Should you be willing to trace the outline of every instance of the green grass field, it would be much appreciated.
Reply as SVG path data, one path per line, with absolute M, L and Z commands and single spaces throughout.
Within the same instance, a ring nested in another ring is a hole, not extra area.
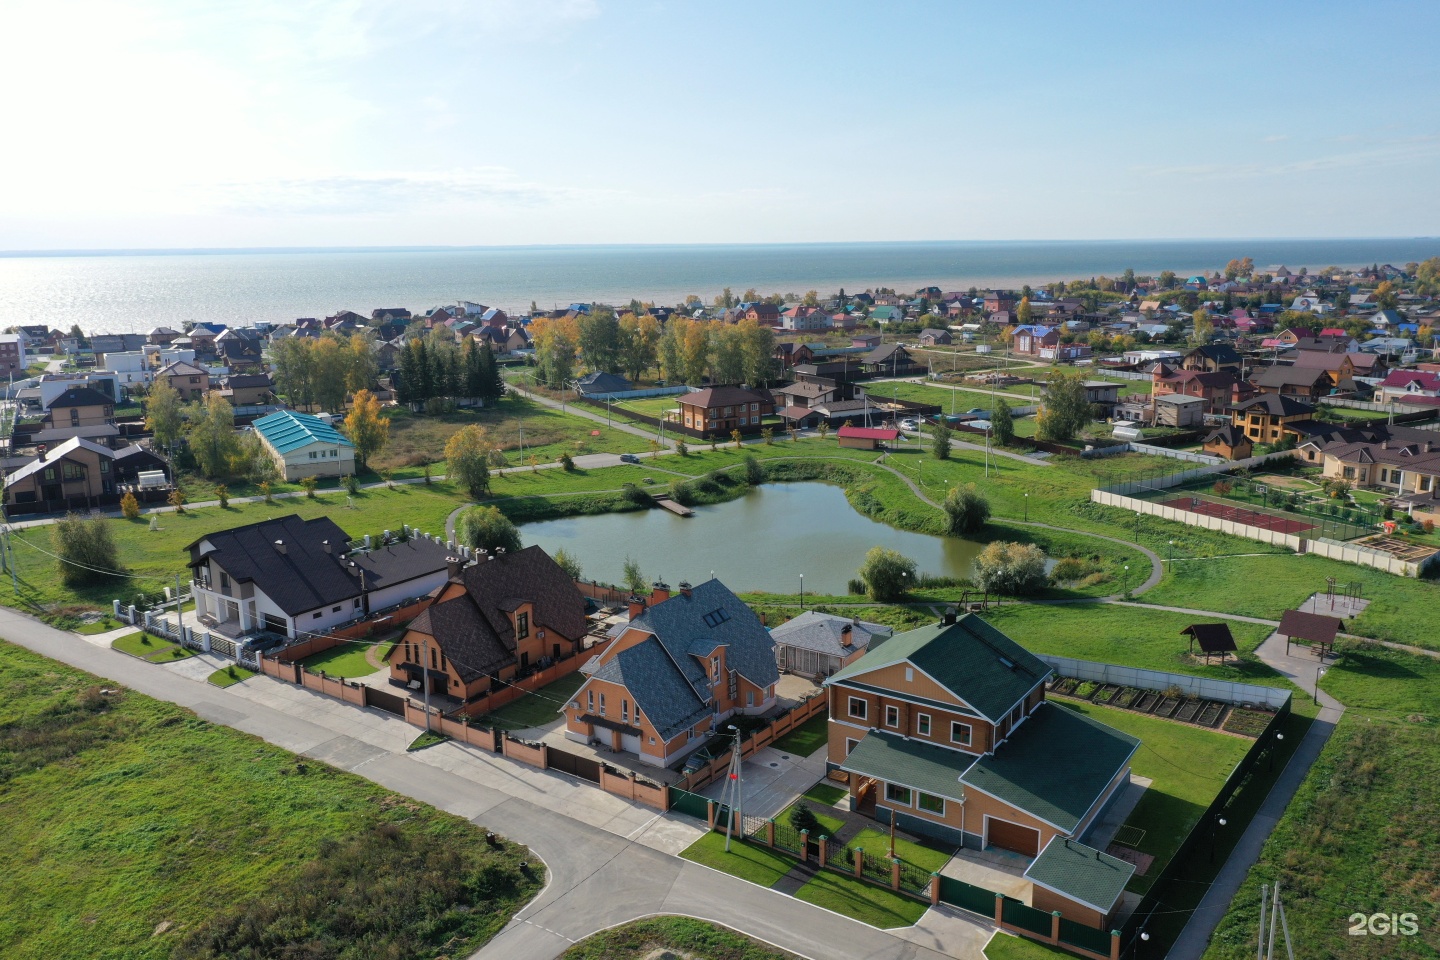
M 594 934 L 571 947 L 557 960 L 652 960 L 657 957 L 702 957 L 706 960 L 799 960 L 792 954 L 779 950 L 718 925 L 686 917 L 664 916 L 635 921 Z
M 232 686 L 257 675 L 255 671 L 236 665 L 231 665 L 213 672 L 207 679 L 209 683 L 221 688 Z
M 823 713 L 809 719 L 780 738 L 772 744 L 773 748 L 782 752 L 804 757 L 809 756 L 826 745 L 828 738 L 828 715 Z
M 367 676 L 377 672 L 377 668 L 370 664 L 366 655 L 372 645 L 368 641 L 342 643 L 330 649 L 306 658 L 301 661 L 305 668 L 317 672 L 322 672 L 329 676 L 350 679 Z
M 1133 877 L 1128 889 L 1140 893 L 1146 891 L 1250 747 L 1251 741 L 1188 725 L 1103 706 L 1056 701 L 1061 708 L 1074 710 L 1140 739 L 1142 743 L 1131 763 L 1135 774 L 1153 781 L 1126 822 L 1146 832 L 1137 848 L 1157 858 L 1146 875 Z
M 767 888 L 773 885 L 790 870 L 794 863 L 790 858 L 759 845 L 732 838 L 730 852 L 725 852 L 725 837 L 723 833 L 710 831 L 680 853 L 683 858 L 732 875 Z
M 832 806 L 820 804 L 806 796 L 802 796 L 775 817 L 776 823 L 791 824 L 790 816 L 800 803 L 805 803 L 818 820 L 820 827 L 818 831 L 813 832 L 813 837 L 817 839 L 822 835 L 829 837 L 835 837 L 844 825 L 844 820 L 834 815 Z
M 930 872 L 938 872 L 949 860 L 952 854 L 934 849 L 897 836 L 894 841 L 895 857 L 908 864 L 912 864 Z M 887 830 L 878 828 L 868 828 L 859 832 L 848 844 L 852 847 L 862 848 L 868 853 L 889 857 L 890 845 L 890 838 Z
M 833 807 L 849 794 L 844 787 L 825 781 L 821 781 L 808 789 L 803 795 L 808 800 L 814 804 L 825 807 Z
M 380 789 L 359 778 L 273 747 L 256 738 L 200 720 L 186 710 L 128 691 L 101 693 L 116 686 L 11 645 L 0 645 L 0 838 L 8 856 L 0 878 L 0 902 L 25 906 L 0 912 L 0 953 L 16 960 L 189 960 L 202 957 L 298 955 L 353 960 L 384 955 L 427 958 L 470 953 L 491 937 L 541 887 L 543 876 L 523 877 L 517 865 L 528 853 L 512 844 L 492 851 L 482 828 Z
M 528 729 L 558 722 L 563 719 L 559 712 L 572 697 L 588 677 L 577 670 L 487 715 L 477 718 L 476 723 L 502 730 Z
M 797 898 L 882 929 L 890 929 L 914 925 L 928 908 L 926 904 L 884 888 L 827 870 L 822 870 L 796 892 Z
M 997 932 L 986 946 L 984 953 L 987 960 L 1063 960 L 1072 960 L 1077 955 L 1020 936 Z

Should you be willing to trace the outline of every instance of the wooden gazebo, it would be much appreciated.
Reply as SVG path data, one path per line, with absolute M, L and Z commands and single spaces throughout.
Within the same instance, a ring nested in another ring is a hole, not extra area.
M 1227 623 L 1212 623 L 1192 624 L 1183 629 L 1180 634 L 1190 636 L 1189 653 L 1193 656 L 1197 643 L 1208 665 L 1212 656 L 1219 655 L 1222 665 L 1229 654 L 1238 654 L 1238 649 Z
M 1283 613 L 1277 632 L 1286 637 L 1286 651 L 1288 656 L 1292 639 L 1306 641 L 1316 649 L 1318 656 L 1322 659 L 1333 654 L 1333 648 L 1336 636 L 1343 626 L 1343 622 L 1338 618 L 1292 610 L 1288 610 Z

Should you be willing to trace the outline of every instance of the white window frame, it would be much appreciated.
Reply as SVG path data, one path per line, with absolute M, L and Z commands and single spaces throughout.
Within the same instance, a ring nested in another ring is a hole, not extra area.
M 859 740 L 851 738 L 845 738 L 845 753 L 847 757 L 859 744 Z
M 921 792 L 917 795 L 915 807 L 918 811 L 943 818 L 945 816 L 946 802 L 945 798 Z M 939 810 L 934 810 L 927 808 L 924 804 L 926 799 L 938 802 L 939 806 Z
M 868 720 L 868 700 L 862 697 L 850 696 L 848 704 L 848 716 L 854 719 Z M 856 706 L 858 703 L 860 708 L 857 713 Z
M 885 799 L 888 804 L 903 806 L 910 809 L 913 805 L 915 791 L 908 787 L 890 782 L 886 782 L 885 787 Z M 905 795 L 905 800 L 899 800 L 892 796 L 892 791 L 903 791 Z
M 884 718 L 885 726 L 892 729 L 898 729 L 900 725 L 900 710 L 898 706 L 893 704 L 886 704 L 884 707 Z
M 932 723 L 931 715 L 927 713 L 917 713 L 916 718 L 916 727 L 918 735 L 927 737 L 931 735 Z
M 967 746 L 973 745 L 973 725 L 959 721 L 951 721 L 951 727 L 950 738 L 951 742 L 958 745 Z M 964 739 L 960 739 L 956 735 L 957 728 L 964 728 L 965 732 Z

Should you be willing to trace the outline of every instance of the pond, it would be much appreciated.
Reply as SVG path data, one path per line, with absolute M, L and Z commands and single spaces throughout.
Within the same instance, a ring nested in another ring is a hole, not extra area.
M 822 483 L 761 484 L 742 497 L 722 504 L 696 507 L 694 517 L 682 518 L 662 509 L 577 517 L 523 524 L 519 530 L 525 544 L 537 544 L 550 553 L 562 548 L 581 563 L 585 578 L 607 583 L 621 583 L 626 556 L 636 559 L 648 580 L 663 580 L 673 586 L 682 580 L 698 583 L 714 575 L 735 591 L 799 592 L 803 574 L 806 593 L 843 594 L 871 546 L 889 547 L 916 561 L 920 572 L 951 577 L 969 577 L 982 544 L 900 530 L 858 514 L 850 505 L 840 487 Z

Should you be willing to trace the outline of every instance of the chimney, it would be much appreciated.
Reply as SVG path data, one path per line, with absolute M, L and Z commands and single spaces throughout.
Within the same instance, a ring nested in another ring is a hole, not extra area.
M 841 645 L 847 649 L 851 647 L 853 642 L 853 627 L 851 623 L 845 623 L 841 629 L 840 638 Z
M 957 611 L 955 605 L 951 605 L 946 607 L 942 617 L 942 624 L 949 625 L 956 623 Z
M 463 562 L 461 558 L 452 555 L 446 557 L 447 570 L 449 579 L 454 580 L 459 578 L 463 566 Z
M 692 597 L 692 585 L 687 581 L 680 581 L 679 586 L 681 595 L 687 598 Z
M 637 594 L 628 598 L 628 605 L 629 619 L 633 621 L 643 614 L 647 606 L 645 598 Z
M 331 543 L 329 539 L 322 540 L 322 547 L 327 554 L 331 554 Z
M 652 585 L 652 590 L 650 600 L 651 605 L 658 604 L 670 598 L 670 590 L 669 585 L 661 581 L 655 581 Z
M 276 540 L 274 543 L 275 548 L 280 555 L 286 555 L 287 551 L 286 545 L 283 540 Z

